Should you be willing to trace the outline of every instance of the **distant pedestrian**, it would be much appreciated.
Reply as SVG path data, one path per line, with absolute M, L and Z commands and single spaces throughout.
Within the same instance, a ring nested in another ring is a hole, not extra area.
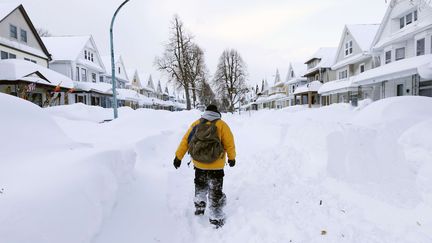
M 236 155 L 234 139 L 233 135 L 229 127 L 225 122 L 221 120 L 221 114 L 215 105 L 209 105 L 201 118 L 192 124 L 184 136 L 176 152 L 176 156 L 174 160 L 174 166 L 176 169 L 180 167 L 181 161 L 186 153 L 189 152 L 193 160 L 195 171 L 195 197 L 194 202 L 196 210 L 194 215 L 203 215 L 205 211 L 208 197 L 209 205 L 210 223 L 216 226 L 217 228 L 223 226 L 225 219 L 223 208 L 226 203 L 226 197 L 222 190 L 223 190 L 224 167 L 226 162 L 226 158 L 228 155 L 228 163 L 230 167 L 234 167 L 236 162 L 235 159 Z

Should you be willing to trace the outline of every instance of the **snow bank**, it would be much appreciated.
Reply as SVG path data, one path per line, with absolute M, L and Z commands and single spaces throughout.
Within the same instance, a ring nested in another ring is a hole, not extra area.
M 45 114 L 41 108 L 34 104 L 13 96 L 0 93 L 0 114 L 2 114 L 0 121 L 0 125 L 3 129 L 0 139 L 0 156 L 4 162 L 9 157 L 23 152 L 29 154 L 42 150 L 46 151 L 76 146 L 72 140 L 68 138 L 49 115 Z
M 0 187 L 5 187 L 5 193 L 0 194 L 0 238 L 12 243 L 29 241 L 36 242 L 93 242 L 97 243 L 190 242 L 369 242 L 392 243 L 432 243 L 432 144 L 432 99 L 420 97 L 400 97 L 375 102 L 365 101 L 361 108 L 354 108 L 347 104 L 338 104 L 316 109 L 309 109 L 304 106 L 291 107 L 281 110 L 268 110 L 238 114 L 223 114 L 223 119 L 230 125 L 235 137 L 238 157 L 236 167 L 225 169 L 224 191 L 227 195 L 228 203 L 226 207 L 227 223 L 221 230 L 213 230 L 208 223 L 208 216 L 200 217 L 193 216 L 193 170 L 186 165 L 190 158 L 186 155 L 179 170 L 173 169 L 172 162 L 178 143 L 191 123 L 200 117 L 200 111 L 173 112 L 148 110 L 122 110 L 119 119 L 106 123 L 98 123 L 112 110 L 83 106 L 56 107 L 44 110 L 39 113 L 52 115 L 64 137 L 89 145 L 83 148 L 57 149 L 43 156 L 33 156 L 23 153 L 29 159 L 23 163 L 0 164 Z
M 120 187 L 131 180 L 133 174 L 135 162 L 135 152 L 130 149 L 117 149 L 97 148 L 92 144 L 78 143 L 71 139 L 57 124 L 58 120 L 51 117 L 48 112 L 29 102 L 4 94 L 0 94 L 0 113 L 2 117 L 0 124 L 4 129 L 0 142 L 0 219 L 0 242 L 16 243 L 21 242 L 41 242 L 48 243 L 63 242 L 67 243 L 90 242 L 99 231 L 104 219 L 109 215 L 117 200 L 117 193 Z M 94 114 L 88 115 L 88 119 L 95 120 Z

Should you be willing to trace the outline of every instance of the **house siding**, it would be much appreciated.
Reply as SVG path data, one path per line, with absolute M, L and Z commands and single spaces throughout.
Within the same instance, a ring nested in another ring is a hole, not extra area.
M 30 47 L 42 53 L 44 53 L 43 49 L 37 39 L 19 8 L 18 8 L 0 22 L 0 37 L 13 42 L 17 43 L 17 47 Z M 32 54 L 27 52 L 23 50 L 18 50 L 21 48 L 11 47 L 6 45 L 0 44 L 0 50 L 10 53 L 15 54 L 18 59 L 22 59 L 27 58 L 35 61 L 40 65 L 48 68 L 48 58 L 45 54 L 42 56 Z M 17 27 L 17 33 L 18 39 L 10 37 L 10 26 L 11 24 Z M 20 38 L 20 31 L 21 29 L 26 31 L 27 35 L 27 42 L 23 42 Z

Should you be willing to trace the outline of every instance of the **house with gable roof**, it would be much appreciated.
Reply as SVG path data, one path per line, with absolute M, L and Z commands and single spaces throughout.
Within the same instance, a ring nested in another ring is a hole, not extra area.
M 42 107 L 57 105 L 69 104 L 68 97 L 68 93 L 74 86 L 72 80 L 65 76 L 48 69 L 48 64 L 51 59 L 51 56 L 42 40 L 39 36 L 23 5 L 12 3 L 0 3 L 0 52 L 1 56 L 0 65 L 0 92 L 19 97 L 34 103 Z
M 328 47 L 321 48 L 309 58 L 307 60 L 305 63 L 307 65 L 307 69 L 304 75 L 305 78 L 307 78 L 307 84 L 302 85 L 297 87 L 294 93 L 294 100 L 296 101 L 295 105 L 303 105 L 307 104 L 310 108 L 313 106 L 319 106 L 321 103 L 320 97 L 318 91 L 324 83 L 328 82 L 335 79 L 335 72 L 331 68 L 334 64 L 337 48 Z M 297 98 L 299 96 L 299 101 Z M 297 99 L 299 102 L 298 104 Z
M 376 68 L 372 69 L 357 76 L 353 83 L 360 86 L 361 94 L 361 99 L 369 99 L 376 100 L 394 96 L 417 95 L 432 97 L 432 7 L 430 1 L 420 0 L 392 0 L 389 5 L 382 22 L 374 39 L 372 45 L 372 49 Z
M 116 83 L 116 87 L 119 88 L 124 89 L 129 82 L 129 79 L 122 56 L 118 55 L 115 59 L 115 69 Z M 102 75 L 100 80 L 107 83 L 112 84 L 112 73 L 111 56 L 107 55 L 108 56 L 102 56 L 101 58 L 106 69 L 106 72 Z
M 0 3 L 0 51 L 2 60 L 9 59 L 20 59 L 32 62 L 41 66 L 48 67 L 48 64 L 51 59 L 51 56 L 42 40 L 39 36 L 34 26 L 22 4 L 8 3 Z
M 283 83 L 286 87 L 287 92 L 287 96 L 285 100 L 284 98 L 284 103 L 283 107 L 292 106 L 296 105 L 295 104 L 301 102 L 299 101 L 295 102 L 294 97 L 294 93 L 296 89 L 300 86 L 306 85 L 307 83 L 307 78 L 303 77 L 306 71 L 306 67 L 304 64 L 300 63 L 294 63 L 290 62 L 288 70 L 285 81 Z
M 133 72 L 132 79 L 130 81 L 129 87 L 127 87 L 140 93 L 141 93 L 142 87 L 143 87 L 141 83 L 140 77 L 137 69 Z
M 331 67 L 336 73 L 336 80 L 325 83 L 323 85 L 318 91 L 322 98 L 322 105 L 329 105 L 335 103 L 350 103 L 356 105 L 361 92 L 356 84 L 352 83 L 356 76 L 374 67 L 373 60 L 373 55 L 371 51 L 373 40 L 379 28 L 379 24 L 360 24 L 356 25 L 346 25 L 343 30 L 336 56 L 335 64 Z
M 47 37 L 42 38 L 48 49 L 52 55 L 52 60 L 50 63 L 50 69 L 58 72 L 74 80 L 75 86 L 75 92 L 69 95 L 69 100 L 73 103 L 83 103 L 89 105 L 100 106 L 108 108 L 112 106 L 112 86 L 104 81 L 105 67 L 104 65 L 93 37 L 89 36 L 69 36 Z

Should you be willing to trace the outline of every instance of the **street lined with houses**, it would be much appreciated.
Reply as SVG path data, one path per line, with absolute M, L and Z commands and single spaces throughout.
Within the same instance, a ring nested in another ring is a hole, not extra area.
M 307 105 L 312 108 L 339 103 L 349 103 L 355 106 L 362 100 L 369 99 L 373 101 L 396 96 L 416 95 L 432 97 L 432 7 L 429 2 L 391 1 L 381 23 L 377 24 L 351 24 L 344 27 L 337 47 L 321 47 L 302 63 L 289 62 L 285 81 L 277 69 L 274 81 L 270 86 L 266 78 L 258 86 L 248 85 L 248 91 L 239 101 L 239 107 L 244 110 L 277 109 L 295 105 Z M 0 66 L 0 92 L 17 96 L 37 104 L 42 107 L 79 103 L 110 108 L 113 100 L 110 56 L 102 56 L 92 36 L 58 36 L 40 37 L 32 23 L 23 5 L 7 3 L 1 3 L 0 19 L 1 23 L 0 40 L 1 57 Z M 160 87 L 160 81 L 155 85 L 151 75 L 145 75 L 137 69 L 126 67 L 122 55 L 116 55 L 115 60 L 116 84 L 118 100 L 118 106 L 128 106 L 134 108 L 147 108 L 173 110 L 171 111 L 186 109 L 184 90 L 177 87 Z M 200 103 L 194 103 L 195 108 Z
M 0 71 L 0 92 L 17 96 L 30 101 L 42 107 L 80 103 L 107 108 L 112 107 L 113 98 L 110 57 L 101 55 L 92 36 L 76 36 L 40 37 L 35 28 L 23 5 L 11 3 L 0 3 L 0 48 L 1 52 Z M 147 108 L 171 110 L 181 110 L 185 108 L 183 99 L 175 95 L 175 90 L 169 91 L 167 86 L 164 91 L 155 88 L 150 76 L 140 77 L 137 70 L 129 78 L 128 71 L 120 54 L 115 59 L 116 82 L 118 101 L 118 106 L 128 106 L 134 108 Z M 142 86 L 141 79 L 149 79 L 149 85 Z

